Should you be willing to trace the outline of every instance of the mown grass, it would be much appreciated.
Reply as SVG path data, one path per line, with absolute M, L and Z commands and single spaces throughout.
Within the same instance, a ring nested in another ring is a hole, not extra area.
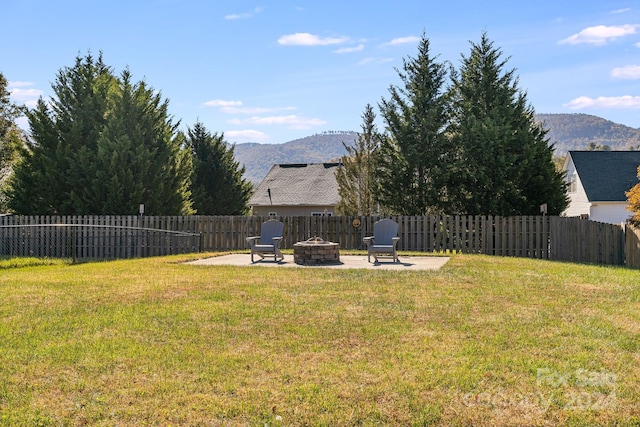
M 32 266 L 57 265 L 61 265 L 70 263 L 70 260 L 57 259 L 47 258 L 31 258 L 27 257 L 23 258 L 16 258 L 4 257 L 0 256 L 0 271 L 5 269 L 14 268 L 20 268 Z
M 369 425 L 640 425 L 640 271 L 510 258 L 457 255 L 440 271 L 430 272 L 191 266 L 181 262 L 194 256 L 77 264 L 59 262 L 49 266 L 31 262 L 0 270 L 0 424 L 9 425 Z

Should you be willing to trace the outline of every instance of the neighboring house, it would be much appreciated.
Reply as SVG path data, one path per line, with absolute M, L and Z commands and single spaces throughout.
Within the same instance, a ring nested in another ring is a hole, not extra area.
M 266 216 L 310 216 L 335 215 L 335 207 L 340 198 L 335 174 L 341 163 L 312 163 L 310 164 L 277 164 L 272 167 L 249 200 L 249 204 L 253 215 Z
M 633 214 L 625 208 L 629 205 L 625 193 L 638 183 L 637 169 L 640 164 L 640 151 L 569 151 L 563 167 L 566 172 L 567 188 L 570 201 L 568 208 L 564 211 L 562 215 L 573 217 L 578 216 L 601 222 L 616 224 L 624 222 Z

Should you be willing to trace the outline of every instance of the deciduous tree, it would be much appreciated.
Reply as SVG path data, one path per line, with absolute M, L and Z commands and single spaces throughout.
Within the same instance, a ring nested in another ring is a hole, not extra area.
M 372 106 L 368 103 L 362 116 L 361 131 L 358 135 L 353 145 L 343 144 L 348 154 L 341 158 L 342 165 L 336 173 L 340 200 L 335 208 L 340 214 L 349 216 L 362 215 L 370 215 L 378 213 L 377 205 L 375 197 L 377 185 L 377 168 L 378 154 L 383 137 L 378 131 L 375 122 L 376 116 Z
M 589 142 L 587 146 L 587 151 L 611 151 L 611 147 L 607 144 L 601 145 L 603 144 L 598 144 L 594 142 Z
M 640 227 L 640 182 L 631 188 L 626 194 L 629 204 L 627 208 L 633 215 L 629 221 L 637 227 Z M 640 165 L 637 169 L 637 175 L 640 180 Z
M 7 180 L 11 175 L 15 164 L 26 152 L 26 145 L 25 140 L 21 131 L 17 126 L 15 121 L 20 115 L 20 108 L 10 100 L 10 94 L 8 90 L 8 82 L 2 73 L 0 73 L 0 213 L 7 211 L 6 197 L 5 193 Z

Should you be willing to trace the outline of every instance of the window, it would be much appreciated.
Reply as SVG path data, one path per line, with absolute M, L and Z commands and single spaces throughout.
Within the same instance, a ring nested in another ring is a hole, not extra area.
M 578 174 L 574 173 L 569 177 L 568 182 L 568 191 L 571 193 L 575 193 L 577 190 L 577 175 Z

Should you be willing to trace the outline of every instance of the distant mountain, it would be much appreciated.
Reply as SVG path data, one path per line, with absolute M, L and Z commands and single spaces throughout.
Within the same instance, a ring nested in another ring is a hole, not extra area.
M 235 159 L 246 166 L 245 178 L 256 184 L 260 183 L 273 164 L 292 163 L 317 163 L 334 161 L 346 154 L 343 144 L 352 145 L 358 134 L 352 131 L 329 131 L 280 144 L 241 143 L 235 146 Z M 589 143 L 603 146 L 607 145 L 613 150 L 621 150 L 640 149 L 640 130 L 613 122 L 596 116 L 584 114 L 536 114 L 535 119 L 548 129 L 547 137 L 555 144 L 555 156 L 565 156 L 568 150 L 586 150 Z
M 640 130 L 610 121 L 596 116 L 584 114 L 536 114 L 535 119 L 542 124 L 548 131 L 547 135 L 551 142 L 555 144 L 555 156 L 564 156 L 570 150 L 586 150 L 589 143 L 603 146 L 607 145 L 613 150 L 631 150 L 640 148 Z
M 246 166 L 244 177 L 255 184 L 260 183 L 273 164 L 294 163 L 320 163 L 334 161 L 347 154 L 343 144 L 352 145 L 357 136 L 357 132 L 347 131 L 329 131 L 280 144 L 241 143 L 235 145 L 234 153 L 237 162 Z

